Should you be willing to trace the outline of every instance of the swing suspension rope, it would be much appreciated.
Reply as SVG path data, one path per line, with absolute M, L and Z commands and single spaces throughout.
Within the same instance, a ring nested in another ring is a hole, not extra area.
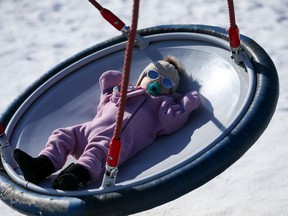
M 229 26 L 228 32 L 229 40 L 232 53 L 232 56 L 236 64 L 238 64 L 242 61 L 240 53 L 240 36 L 239 29 L 236 23 L 235 12 L 234 8 L 234 4 L 233 0 L 227 0 L 229 16 L 230 28 Z
M 93 0 L 89 0 L 89 1 L 100 13 L 106 21 L 107 21 L 118 30 L 123 32 L 126 36 L 129 33 L 129 29 L 121 19 L 114 14 L 109 10 L 101 6 L 97 1 Z
M 230 27 L 234 29 L 235 28 L 237 27 L 236 22 L 234 7 L 234 5 L 233 0 L 227 0 L 228 8 L 229 15 Z
M 124 66 L 123 70 L 124 70 L 122 79 L 121 88 L 120 100 L 119 109 L 116 121 L 116 124 L 114 132 L 113 140 L 119 140 L 121 139 L 121 135 L 123 119 L 127 98 L 127 90 L 129 82 L 131 64 L 132 60 L 133 51 L 136 35 L 138 18 L 139 10 L 139 1 L 141 0 L 134 0 L 133 7 L 131 29 L 129 33 L 128 41 L 126 47 L 125 57 L 124 62 Z M 118 161 L 111 160 L 111 164 L 112 166 L 117 165 L 118 165 Z M 109 155 L 108 156 L 108 165 L 110 161 Z M 110 151 L 111 155 L 112 157 L 113 153 L 114 152 Z M 112 145 L 113 147 L 113 142 Z
M 121 31 L 126 34 L 129 32 L 128 39 L 126 46 L 126 50 L 125 54 L 123 72 L 121 86 L 119 106 L 115 127 L 113 136 L 109 145 L 108 155 L 106 162 L 106 169 L 102 184 L 102 187 L 109 187 L 114 185 L 118 171 L 118 167 L 120 158 L 121 146 L 121 135 L 123 122 L 123 118 L 125 110 L 127 98 L 127 92 L 129 81 L 133 50 L 135 43 L 136 36 L 137 32 L 137 28 L 139 12 L 139 4 L 140 0 L 134 0 L 133 5 L 132 16 L 131 29 L 127 28 L 123 21 L 122 21 L 110 11 L 100 5 L 97 1 L 89 0 L 99 11 L 104 18 L 112 25 L 117 29 Z M 125 31 L 129 29 L 128 32 Z

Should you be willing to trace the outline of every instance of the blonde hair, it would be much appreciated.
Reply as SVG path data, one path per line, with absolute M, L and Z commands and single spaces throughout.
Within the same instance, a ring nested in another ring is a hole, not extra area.
M 175 67 L 177 71 L 181 73 L 184 69 L 181 67 L 180 63 L 175 57 L 171 56 L 167 56 L 165 57 L 164 57 L 163 61 L 165 61 L 171 64 Z

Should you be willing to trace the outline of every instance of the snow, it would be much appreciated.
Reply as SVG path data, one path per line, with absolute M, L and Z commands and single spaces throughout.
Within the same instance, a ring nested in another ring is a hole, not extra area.
M 288 109 L 288 74 L 284 66 L 288 52 L 287 36 L 288 30 L 288 0 L 242 0 L 235 3 L 237 23 L 241 33 L 254 39 L 264 48 L 273 60 L 278 70 L 280 82 L 280 97 L 276 112 L 270 124 L 259 140 L 255 144 L 244 156 L 224 172 L 206 184 L 174 201 L 135 215 L 163 215 L 168 216 L 203 215 L 237 216 L 248 215 L 288 215 L 287 197 L 288 191 L 288 145 L 287 141 L 288 123 L 287 113 Z M 0 91 L 0 112 L 34 81 L 40 76 L 55 65 L 76 53 L 86 48 L 120 34 L 101 18 L 98 13 L 88 1 L 78 0 L 52 0 L 48 1 L 10 0 L 8 1 L 0 1 L 0 74 L 1 78 Z M 179 3 L 175 1 L 146 0 L 141 2 L 140 16 L 138 25 L 139 29 L 162 24 L 200 24 L 213 25 L 228 28 L 228 17 L 226 1 L 220 0 L 183 0 Z M 129 25 L 131 18 L 131 11 L 132 1 L 124 0 L 103 0 L 98 2 L 116 14 Z M 14 216 L 22 215 L 0 202 L 1 215 Z

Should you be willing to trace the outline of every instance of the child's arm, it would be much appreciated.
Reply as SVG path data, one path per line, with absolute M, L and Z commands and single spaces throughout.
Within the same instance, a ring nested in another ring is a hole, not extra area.
M 100 90 L 101 92 L 99 105 L 97 110 L 101 109 L 102 106 L 108 102 L 111 96 L 114 86 L 116 86 L 120 84 L 122 79 L 122 73 L 118 71 L 113 70 L 109 70 L 109 71 L 104 72 L 99 79 Z
M 177 102 L 175 102 L 172 98 L 170 99 L 172 100 L 164 101 L 160 109 L 159 115 L 163 130 L 162 129 L 161 134 L 169 134 L 174 132 L 179 129 L 185 124 L 189 117 L 191 112 L 200 106 L 200 99 L 199 95 L 196 91 L 192 91 L 187 93 Z
M 108 93 L 110 89 L 112 90 L 114 86 L 119 85 L 121 83 L 122 77 L 122 73 L 118 71 L 113 70 L 109 70 L 109 71 L 104 72 L 99 79 L 99 82 L 102 95 L 103 94 Z

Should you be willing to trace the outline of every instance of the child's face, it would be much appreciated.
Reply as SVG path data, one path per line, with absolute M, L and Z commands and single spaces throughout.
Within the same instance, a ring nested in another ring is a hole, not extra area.
M 172 89 L 174 85 L 173 81 L 159 74 L 158 72 L 154 71 L 149 71 L 143 78 L 139 86 L 145 89 L 146 89 L 149 94 L 157 95 L 162 94 L 168 94 L 172 92 Z

